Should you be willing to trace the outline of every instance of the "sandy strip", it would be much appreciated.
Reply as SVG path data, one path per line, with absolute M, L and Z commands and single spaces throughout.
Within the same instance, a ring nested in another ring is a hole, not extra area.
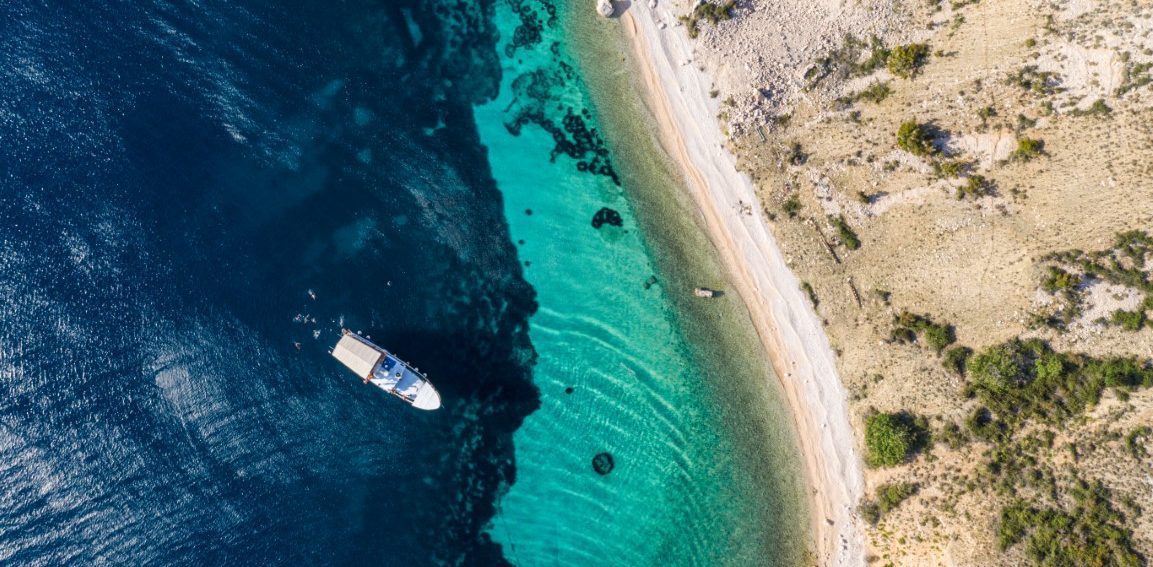
M 821 565 L 864 565 L 864 545 L 852 510 L 863 491 L 862 473 L 848 416 L 845 392 L 837 375 L 834 355 L 819 320 L 785 262 L 766 225 L 758 215 L 761 208 L 750 179 L 737 171 L 735 158 L 724 148 L 715 102 L 708 97 L 711 81 L 692 60 L 692 46 L 683 27 L 658 28 L 657 21 L 676 22 L 675 16 L 660 7 L 654 10 L 644 5 L 644 0 L 634 0 L 621 19 L 648 93 L 647 102 L 658 123 L 662 145 L 681 166 L 689 182 L 688 187 L 737 290 L 748 307 L 758 334 L 769 354 L 791 410 L 800 440 L 811 498 L 810 508 L 816 555 Z M 752 204 L 753 216 L 739 213 L 737 202 Z

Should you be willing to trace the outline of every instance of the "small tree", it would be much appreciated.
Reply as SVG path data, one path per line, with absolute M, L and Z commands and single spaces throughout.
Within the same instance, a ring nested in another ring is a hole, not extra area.
M 1042 140 L 1023 137 L 1018 140 L 1018 145 L 1011 155 L 1012 159 L 1020 161 L 1029 161 L 1043 154 L 1044 143 Z
M 926 62 L 931 51 L 927 44 L 910 44 L 908 45 L 898 46 L 892 49 L 887 60 L 887 68 L 895 76 L 908 79 L 914 77 Z
M 897 133 L 897 144 L 900 149 L 907 151 L 917 156 L 926 157 L 935 153 L 935 149 L 932 143 L 932 136 L 926 127 L 914 120 L 910 120 L 901 124 Z

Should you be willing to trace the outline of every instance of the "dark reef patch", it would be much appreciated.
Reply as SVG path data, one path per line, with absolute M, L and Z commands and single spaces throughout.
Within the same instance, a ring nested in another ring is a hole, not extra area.
M 560 44 L 554 41 L 548 48 L 552 58 L 551 65 L 522 73 L 511 82 L 514 100 L 505 111 L 505 127 L 512 135 L 519 135 L 525 125 L 534 124 L 550 134 L 555 142 L 548 159 L 553 163 L 561 154 L 575 160 L 578 171 L 609 177 L 615 185 L 620 186 L 620 179 L 611 162 L 610 155 L 603 138 L 596 128 L 588 127 L 592 117 L 588 108 L 576 108 L 557 104 L 579 79 L 574 67 L 562 58 Z M 506 55 L 511 57 L 515 50 L 540 43 L 540 20 L 533 7 L 522 1 L 512 6 L 522 20 L 512 41 L 506 48 Z M 551 28 L 555 25 L 555 7 L 545 2 L 544 8 L 549 15 L 546 25 Z
M 592 461 L 592 467 L 596 473 L 602 476 L 609 475 L 615 467 L 615 463 L 611 454 L 607 452 L 602 452 L 595 455 Z
M 526 0 L 506 0 L 509 6 L 517 16 L 521 23 L 515 28 L 511 39 L 504 49 L 505 56 L 511 59 L 515 56 L 517 50 L 524 48 L 530 48 L 542 42 L 544 27 L 554 28 L 557 22 L 556 17 L 557 10 L 555 4 L 546 0 L 538 0 L 530 2 Z M 547 16 L 546 22 L 542 24 L 540 16 L 534 8 L 540 6 Z
M 591 222 L 593 228 L 598 229 L 607 224 L 611 226 L 619 227 L 623 226 L 623 220 L 620 214 L 616 211 L 607 207 L 603 207 L 595 213 Z

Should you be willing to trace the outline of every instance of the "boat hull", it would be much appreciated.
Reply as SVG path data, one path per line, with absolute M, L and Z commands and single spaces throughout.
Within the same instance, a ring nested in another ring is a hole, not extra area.
M 401 399 L 415 408 L 428 411 L 441 408 L 441 397 L 426 377 L 413 367 L 378 345 L 359 335 L 345 330 L 340 340 L 333 349 L 331 354 L 363 380 Z

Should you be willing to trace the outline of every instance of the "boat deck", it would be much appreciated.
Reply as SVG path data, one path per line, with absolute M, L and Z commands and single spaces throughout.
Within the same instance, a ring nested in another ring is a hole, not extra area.
M 415 398 L 420 389 L 424 384 L 424 380 L 400 360 L 389 354 L 387 354 L 373 370 L 371 382 L 379 387 L 388 391 L 393 391 L 411 400 Z

